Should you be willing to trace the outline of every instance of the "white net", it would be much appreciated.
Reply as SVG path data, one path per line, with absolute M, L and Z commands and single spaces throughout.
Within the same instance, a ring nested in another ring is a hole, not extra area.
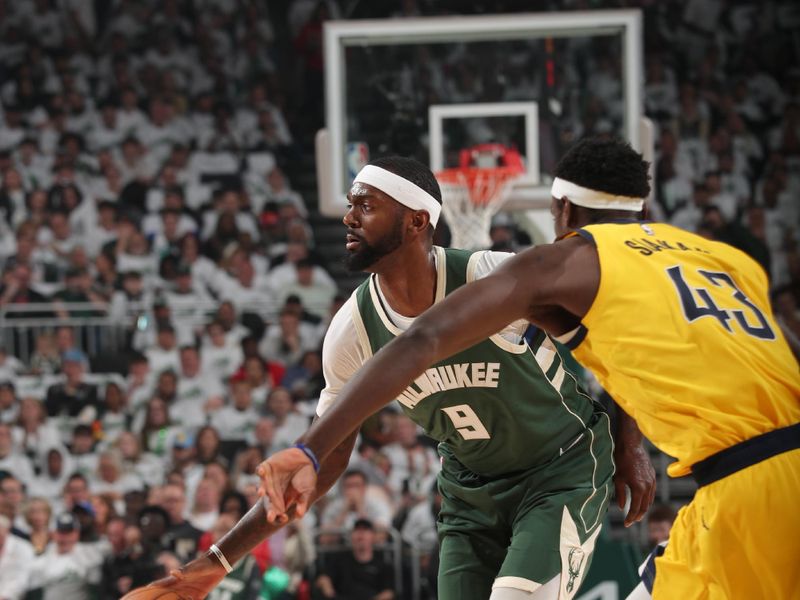
M 498 212 L 511 190 L 513 179 L 507 172 L 497 169 L 470 169 L 465 172 L 451 170 L 438 175 L 443 201 L 442 211 L 452 234 L 451 247 L 470 250 L 487 249 L 491 246 L 490 231 L 492 217 Z

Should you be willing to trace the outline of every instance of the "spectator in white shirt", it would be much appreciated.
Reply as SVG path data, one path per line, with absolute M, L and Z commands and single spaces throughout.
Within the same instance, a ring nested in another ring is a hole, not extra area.
M 201 372 L 201 357 L 198 349 L 192 346 L 186 346 L 180 349 L 181 371 L 178 382 L 177 400 L 170 408 L 170 416 L 173 422 L 189 430 L 195 430 L 206 424 L 209 414 L 219 409 L 224 404 L 222 384 L 212 374 Z
M 169 156 L 173 144 L 185 144 L 190 141 L 186 131 L 181 126 L 175 115 L 175 109 L 170 99 L 156 96 L 150 100 L 148 119 L 143 126 L 137 130 L 137 136 L 147 149 L 158 161 L 162 161 Z
M 172 208 L 163 208 L 159 214 L 160 219 L 156 231 L 149 232 L 153 237 L 153 252 L 162 257 L 177 252 L 180 241 L 183 235 L 193 230 L 181 230 L 181 221 L 184 216 L 179 210 Z
M 139 100 L 135 90 L 131 87 L 125 87 L 121 89 L 119 96 L 120 100 L 120 105 L 116 115 L 119 122 L 119 127 L 129 135 L 143 126 L 147 118 L 143 112 L 139 109 Z
M 117 260 L 118 272 L 137 271 L 142 274 L 146 283 L 154 281 L 157 274 L 157 257 L 151 252 L 150 243 L 146 238 L 127 217 L 121 217 L 118 224 L 118 233 L 117 242 L 114 250 Z
M 382 451 L 392 464 L 387 484 L 392 491 L 398 497 L 407 490 L 417 501 L 426 497 L 441 468 L 439 457 L 431 447 L 423 445 L 419 439 L 417 425 L 408 417 L 402 414 L 394 415 L 393 430 L 394 442 L 384 447 Z
M 221 495 L 221 491 L 214 480 L 210 478 L 204 478 L 198 484 L 194 496 L 194 502 L 188 517 L 189 524 L 202 531 L 208 531 L 213 525 L 219 515 L 219 503 Z
M 210 239 L 217 228 L 218 222 L 223 214 L 233 215 L 237 231 L 249 234 L 252 239 L 258 239 L 259 235 L 257 224 L 251 212 L 242 211 L 245 207 L 243 195 L 238 190 L 232 189 L 227 189 L 220 194 L 215 202 L 215 209 L 205 213 L 204 217 L 202 233 L 202 238 L 206 240 Z
M 28 526 L 27 530 L 31 544 L 36 555 L 42 553 L 51 540 L 51 534 L 50 527 L 53 511 L 51 506 L 59 501 L 55 500 L 52 503 L 41 497 L 31 497 L 25 504 L 23 511 L 23 515 Z
M 294 401 L 289 391 L 281 387 L 276 387 L 270 393 L 267 400 L 267 410 L 274 420 L 276 430 L 273 444 L 276 449 L 282 449 L 292 446 L 308 427 L 309 419 L 295 412 Z
M 117 238 L 117 226 L 116 222 L 117 212 L 117 207 L 115 203 L 109 200 L 101 200 L 97 206 L 97 222 L 83 235 L 83 244 L 89 256 L 96 257 L 106 244 L 112 243 Z
M 217 321 L 213 321 L 207 325 L 202 352 L 202 369 L 204 373 L 214 374 L 219 380 L 224 381 L 231 377 L 241 366 L 244 360 L 244 356 L 240 344 L 229 342 L 222 324 Z
M 251 435 L 248 440 L 248 445 L 257 449 L 260 457 L 267 457 L 284 448 L 276 448 L 274 443 L 275 439 L 275 419 L 272 417 L 261 417 L 256 423 Z
M 281 287 L 277 298 L 279 305 L 283 305 L 289 296 L 295 296 L 299 297 L 304 308 L 321 319 L 326 316 L 330 304 L 337 291 L 336 285 L 324 270 L 314 265 L 312 261 L 306 258 L 295 263 L 295 276 L 294 280 Z
M 156 345 L 147 349 L 145 352 L 146 359 L 152 373 L 157 375 L 164 371 L 170 370 L 176 372 L 180 371 L 180 356 L 175 329 L 170 323 L 162 323 L 157 325 Z
M 422 556 L 422 560 L 427 563 L 438 548 L 438 536 L 436 528 L 436 520 L 441 507 L 442 497 L 438 490 L 438 486 L 434 485 L 431 490 L 429 499 L 419 503 L 410 510 L 401 530 L 401 536 L 404 541 L 419 552 Z
M 8 518 L 11 522 L 12 532 L 19 534 L 27 531 L 27 525 L 24 519 L 22 510 L 26 497 L 25 487 L 22 481 L 5 473 L 0 480 L 0 513 Z
M 61 499 L 61 504 L 64 510 L 70 511 L 77 506 L 86 506 L 90 504 L 89 482 L 88 477 L 79 472 L 73 472 L 68 478 L 66 483 L 65 483 Z
M 32 589 L 42 589 L 42 600 L 83 600 L 91 596 L 91 586 L 99 582 L 101 565 L 106 547 L 106 543 L 85 544 L 79 543 L 80 529 L 76 516 L 70 513 L 63 513 L 57 518 L 53 541 L 47 548 L 45 552 L 33 560 L 31 572 Z
M 33 188 L 37 185 L 47 189 L 50 186 L 52 177 L 52 165 L 53 161 L 52 156 L 47 156 L 41 153 L 39 148 L 37 139 L 34 137 L 26 137 L 20 144 L 17 149 L 16 165 L 24 182 L 24 188 L 29 190 Z M 19 225 L 25 217 L 24 212 L 15 216 L 14 225 Z
M 726 222 L 730 223 L 736 221 L 739 211 L 739 203 L 736 196 L 722 189 L 722 182 L 719 172 L 714 171 L 707 174 L 705 182 L 706 186 L 711 196 L 710 200 L 710 204 L 717 207 L 720 211 Z
M 0 471 L 7 471 L 21 481 L 32 481 L 34 474 L 33 467 L 29 458 L 23 454 L 14 452 L 12 440 L 11 427 L 5 423 L 0 423 Z
M 50 212 L 48 220 L 48 227 L 40 230 L 37 240 L 41 251 L 48 252 L 52 257 L 48 262 L 52 262 L 60 268 L 65 269 L 68 256 L 73 249 L 81 244 L 81 240 L 73 234 L 67 210 L 61 208 Z
M 237 126 L 242 133 L 248 136 L 250 147 L 265 147 L 267 139 L 272 144 L 284 145 L 291 143 L 292 137 L 281 111 L 269 101 L 266 83 L 258 81 L 250 89 L 247 106 L 241 107 L 236 111 L 236 120 Z M 269 116 L 261 116 L 266 112 Z M 268 131 L 270 135 L 265 135 Z
M 91 476 L 97 468 L 98 455 L 94 452 L 95 440 L 91 426 L 84 424 L 78 424 L 74 428 L 70 445 L 70 458 L 75 472 L 79 473 L 87 477 Z
M 26 133 L 23 125 L 22 114 L 18 106 L 9 104 L 4 107 L 4 123 L 0 124 L 0 151 L 6 151 L 11 150 L 19 144 L 25 137 Z
M 688 205 L 676 211 L 672 216 L 670 220 L 671 224 L 675 226 L 691 232 L 696 232 L 703 218 L 703 212 L 706 207 L 710 205 L 710 192 L 704 183 L 694 185 L 692 200 Z
M 287 203 L 293 205 L 297 210 L 298 214 L 304 218 L 309 214 L 302 198 L 299 193 L 291 189 L 283 172 L 279 167 L 274 167 L 262 177 L 252 179 L 249 183 L 249 190 L 254 211 L 259 214 L 266 204 L 273 202 L 279 204 Z
M 734 158 L 732 152 L 724 152 L 719 155 L 718 160 L 721 188 L 724 191 L 734 196 L 737 200 L 739 207 L 744 207 L 751 196 L 751 187 L 747 179 L 740 171 L 736 171 L 734 167 Z
M 250 386 L 254 406 L 260 411 L 266 404 L 266 400 L 269 393 L 276 385 L 275 378 L 267 368 L 262 358 L 257 356 L 248 356 L 243 363 L 243 375 Z
M 60 444 L 60 435 L 58 429 L 47 420 L 47 415 L 41 401 L 31 397 L 20 400 L 20 408 L 17 426 L 12 431 L 12 437 L 17 451 L 31 457 L 42 457 L 46 450 Z
M 253 408 L 251 390 L 249 383 L 243 380 L 238 380 L 231 383 L 231 403 L 218 411 L 214 416 L 214 424 L 222 440 L 244 442 L 249 439 L 254 430 L 259 417 L 257 413 Z
M 102 433 L 102 446 L 106 447 L 115 443 L 121 434 L 129 429 L 130 417 L 128 410 L 129 400 L 123 384 L 119 380 L 107 381 L 103 393 L 101 404 L 101 414 L 99 422 Z
M 248 257 L 237 263 L 233 277 L 223 275 L 220 279 L 219 297 L 232 302 L 238 312 L 255 312 L 264 318 L 274 309 L 273 290 L 270 280 L 266 274 L 257 274 L 251 259 Z
M 321 525 L 323 529 L 330 530 L 350 529 L 358 519 L 367 519 L 371 521 L 379 528 L 386 529 L 390 527 L 392 516 L 392 508 L 388 501 L 379 494 L 370 492 L 366 477 L 363 472 L 356 470 L 349 470 L 340 478 L 339 491 L 340 495 L 326 506 L 321 516 Z
M 132 415 L 139 411 L 146 403 L 149 397 L 155 375 L 152 371 L 146 356 L 137 352 L 133 352 L 130 356 L 128 364 L 128 375 L 126 379 L 125 393 L 128 399 L 128 405 L 127 410 Z
M 128 132 L 124 128 L 122 123 L 118 117 L 118 112 L 116 104 L 112 101 L 106 100 L 99 105 L 100 112 L 87 137 L 89 148 L 94 152 L 115 147 L 121 143 L 126 137 Z
M 54 446 L 41 454 L 42 466 L 41 473 L 30 484 L 30 496 L 42 497 L 51 502 L 57 502 L 61 496 L 65 485 L 73 471 L 71 461 L 68 453 L 62 446 Z
M 187 234 L 181 239 L 180 246 L 181 263 L 190 266 L 193 284 L 204 293 L 208 294 L 210 292 L 216 290 L 220 275 L 220 271 L 214 262 L 205 256 L 200 254 L 200 244 L 195 234 Z
M 209 465 L 213 463 L 227 463 L 227 459 L 222 454 L 221 438 L 219 433 L 215 426 L 210 425 L 206 425 L 199 430 L 196 435 L 195 446 L 195 456 L 198 464 L 203 470 Z
M 10 533 L 11 529 L 11 522 L 5 515 L 0 515 L 0 597 L 4 600 L 22 600 L 27 590 L 30 569 L 35 555 L 32 547 L 28 542 Z
M 239 344 L 250 335 L 249 329 L 240 323 L 239 324 L 237 312 L 235 306 L 232 302 L 223 300 L 220 304 L 214 317 L 215 320 L 221 323 L 226 333 L 228 339 L 228 343 Z
M 144 484 L 140 476 L 134 472 L 124 472 L 120 454 L 116 451 L 107 451 L 99 454 L 97 472 L 90 482 L 91 493 L 107 495 L 115 501 L 121 501 L 127 492 L 142 489 Z
M 122 325 L 133 327 L 138 325 L 137 320 L 143 315 L 147 315 L 153 303 L 152 291 L 146 289 L 142 275 L 139 271 L 129 270 L 121 274 L 121 289 L 116 291 L 112 295 L 109 310 L 109 316 Z
M 194 234 L 197 230 L 197 223 L 192 217 L 185 213 L 185 205 L 184 192 L 178 183 L 164 188 L 160 193 L 160 198 L 152 200 L 153 205 L 157 203 L 157 207 L 151 207 L 151 199 L 148 197 L 148 209 L 150 213 L 142 220 L 142 229 L 146 235 L 155 235 L 162 234 L 169 228 L 173 231 L 168 237 L 173 245 L 179 245 L 181 241 L 174 238 L 177 231 L 177 237 L 181 238 L 190 233 Z M 171 167 L 164 167 L 167 173 L 175 173 L 175 169 Z M 176 223 L 172 222 L 177 219 Z
M 122 462 L 122 466 L 125 472 L 135 474 L 147 487 L 152 487 L 161 483 L 164 475 L 163 464 L 159 458 L 151 453 L 142 451 L 141 445 L 138 437 L 130 432 L 126 431 L 121 433 L 116 443 Z
M 286 250 L 283 262 L 271 269 L 270 276 L 273 286 L 277 289 L 294 281 L 296 277 L 295 264 L 301 260 L 309 258 L 310 252 L 307 243 L 300 241 L 290 241 L 286 246 Z
M 173 320 L 182 331 L 194 331 L 198 329 L 198 324 L 205 320 L 205 316 L 214 305 L 212 298 L 206 291 L 203 285 L 197 282 L 189 265 L 180 262 L 176 267 L 175 272 L 174 289 L 165 292 L 164 296 L 170 307 Z
M 0 382 L 0 423 L 5 423 L 10 424 L 16 422 L 19 412 L 19 403 L 17 398 L 14 384 L 8 371 L 2 373 L 3 378 Z M 4 353 L 4 350 L 0 350 L 0 353 Z
M 138 138 L 129 135 L 122 143 L 120 147 L 116 162 L 122 176 L 122 180 L 125 184 L 136 181 L 145 182 L 151 181 L 158 169 L 159 159 L 155 158 L 141 142 Z
M 259 344 L 259 352 L 267 361 L 277 361 L 289 366 L 297 364 L 300 360 L 304 352 L 317 349 L 320 341 L 317 329 L 310 323 L 302 322 L 294 310 L 284 308 L 281 312 L 278 323 L 270 326 Z
M 144 449 L 160 458 L 165 464 L 169 463 L 172 447 L 179 435 L 185 435 L 180 428 L 172 423 L 169 417 L 168 403 L 156 395 L 147 404 L 142 414 L 141 425 L 135 421 L 133 427 L 134 431 L 139 431 Z M 176 378 L 173 372 L 166 371 L 160 375 L 160 379 L 169 379 L 174 383 Z

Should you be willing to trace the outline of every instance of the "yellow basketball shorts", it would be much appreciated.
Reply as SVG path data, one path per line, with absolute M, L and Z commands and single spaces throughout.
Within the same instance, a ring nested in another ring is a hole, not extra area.
M 664 554 L 655 560 L 654 600 L 724 599 L 729 600 L 785 600 L 800 599 L 800 469 L 800 448 L 773 456 L 699 488 L 692 502 L 681 509 L 675 522 Z

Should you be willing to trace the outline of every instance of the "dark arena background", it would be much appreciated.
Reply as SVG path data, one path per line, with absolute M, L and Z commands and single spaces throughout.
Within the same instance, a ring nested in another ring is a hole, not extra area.
M 357 171 L 370 159 L 391 154 L 413 156 L 436 171 L 459 166 L 467 149 L 476 167 L 495 168 L 496 150 L 518 154 L 525 169 L 492 192 L 492 207 L 466 225 L 446 212 L 436 231 L 435 243 L 514 252 L 553 240 L 549 187 L 556 162 L 577 140 L 590 135 L 623 136 L 653 164 L 649 216 L 730 244 L 755 258 L 769 274 L 775 316 L 796 355 L 800 355 L 800 11 L 794 2 L 733 0 L 611 1 L 121 0 L 0 0 L 0 600 L 113 600 L 203 554 L 259 499 L 256 468 L 265 457 L 292 445 L 310 424 L 323 387 L 321 342 L 332 317 L 364 277 L 344 268 L 346 193 Z M 364 423 L 346 475 L 308 516 L 261 543 L 208 597 L 214 600 L 436 599 L 438 475 L 437 447 L 394 403 Z M 657 475 L 656 499 L 646 519 L 625 529 L 623 512 L 612 502 L 590 571 L 576 597 L 583 600 L 623 599 L 638 582 L 637 567 L 653 546 L 667 538 L 674 513 L 695 494 L 691 478 L 667 479 L 669 458 L 648 445 Z M 574 363 L 574 371 L 604 403 L 604 392 Z M 483 209 L 465 196 L 463 212 L 471 216 Z

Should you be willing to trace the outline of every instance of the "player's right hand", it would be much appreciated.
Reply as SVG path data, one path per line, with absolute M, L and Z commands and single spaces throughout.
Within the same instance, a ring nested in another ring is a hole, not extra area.
M 205 555 L 190 562 L 179 569 L 171 572 L 169 576 L 134 590 L 125 595 L 121 600 L 202 600 L 212 591 L 227 574 L 224 568 L 215 556 Z
M 297 448 L 288 448 L 273 455 L 260 464 L 256 471 L 262 480 L 261 493 L 267 496 L 269 500 L 269 506 L 267 510 L 267 520 L 271 523 L 286 523 L 290 519 L 286 509 L 294 504 L 295 510 L 294 515 L 299 519 L 305 514 L 308 509 L 312 494 L 316 486 L 317 476 L 311 461 L 304 452 Z

